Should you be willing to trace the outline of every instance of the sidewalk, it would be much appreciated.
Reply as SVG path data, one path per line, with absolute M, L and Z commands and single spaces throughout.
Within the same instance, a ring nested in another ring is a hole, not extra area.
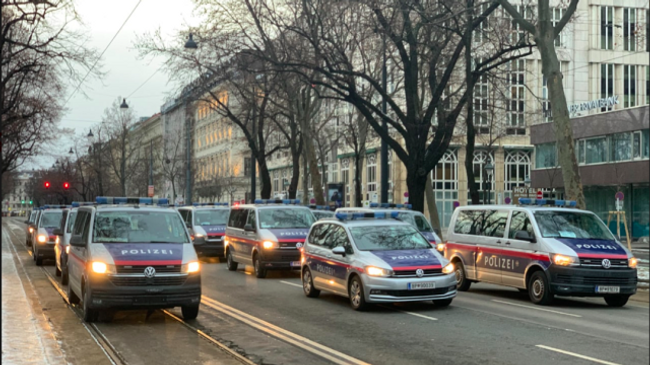
M 5 226 L 2 232 L 2 364 L 49 364 L 53 365 L 64 364 L 63 354 L 50 327 L 41 310 L 40 303 L 29 282 L 23 282 L 26 278 L 21 266 L 16 267 L 17 256 Z

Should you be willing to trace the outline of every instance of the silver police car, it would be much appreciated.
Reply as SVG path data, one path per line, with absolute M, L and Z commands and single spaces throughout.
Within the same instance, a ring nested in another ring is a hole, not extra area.
M 398 212 L 376 212 L 372 213 L 337 213 L 335 218 L 322 219 L 313 224 L 303 248 L 301 273 L 304 294 L 309 297 L 317 297 L 322 289 L 349 298 L 351 307 L 356 310 L 363 310 L 371 303 L 384 303 L 432 300 L 439 307 L 449 306 L 457 293 L 453 264 L 438 253 L 421 233 L 411 225 L 396 219 Z

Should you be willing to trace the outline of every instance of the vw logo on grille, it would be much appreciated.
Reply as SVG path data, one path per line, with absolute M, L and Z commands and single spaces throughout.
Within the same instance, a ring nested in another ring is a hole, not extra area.
M 296 248 L 299 249 L 303 246 L 303 244 L 299 242 L 296 244 Z
M 604 259 L 603 258 L 602 263 L 603 268 L 608 269 L 611 267 L 611 263 L 609 259 Z
M 156 272 L 155 268 L 151 266 L 147 266 L 149 267 L 145 268 L 144 273 L 145 277 L 149 278 L 153 278 L 155 276 Z
M 416 271 L 416 275 L 419 277 L 423 277 L 424 273 L 424 270 L 422 269 L 417 269 Z

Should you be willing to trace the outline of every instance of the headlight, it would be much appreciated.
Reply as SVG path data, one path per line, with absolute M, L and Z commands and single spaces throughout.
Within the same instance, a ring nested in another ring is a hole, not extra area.
M 70 245 L 69 245 L 67 246 L 66 246 L 65 250 L 66 254 L 69 254 L 70 250 Z
M 278 243 L 270 241 L 264 241 L 263 244 L 262 243 L 264 249 L 270 249 L 277 248 L 278 244 Z
M 225 247 L 229 245 L 229 241 L 227 236 L 224 236 L 223 240 L 224 244 L 224 248 Z
M 196 238 L 200 238 L 205 236 L 204 235 L 200 233 L 196 233 L 195 236 Z
M 553 254 L 553 263 L 560 266 L 572 266 L 579 265 L 579 261 L 577 257 L 567 256 L 559 254 L 555 254 L 554 256 Z
M 450 274 L 455 272 L 455 268 L 453 263 L 450 263 L 443 267 L 442 272 L 445 274 Z
M 115 273 L 115 267 L 114 265 L 110 265 L 103 262 L 95 261 L 96 262 L 92 262 L 91 266 L 94 273 L 103 274 L 111 274 Z
M 385 277 L 392 276 L 393 273 L 392 270 L 385 269 L 372 266 L 366 266 L 365 269 L 367 274 L 371 276 L 381 277 Z
M 635 257 L 631 257 L 628 261 L 628 266 L 631 268 L 636 268 L 638 263 L 638 261 Z
M 47 236 L 43 235 L 38 235 L 37 239 L 39 243 L 46 243 L 48 238 Z
M 29 232 L 32 233 L 33 233 L 34 229 L 31 227 L 29 227 Z
M 440 252 L 444 252 L 445 248 L 445 244 L 443 243 L 438 243 L 436 246 L 436 250 Z
M 60 241 L 60 237 L 58 236 L 56 236 L 55 242 L 57 245 Z
M 182 265 L 182 272 L 187 273 L 195 273 L 200 271 L 200 265 L 198 261 L 193 261 L 195 262 L 191 262 Z

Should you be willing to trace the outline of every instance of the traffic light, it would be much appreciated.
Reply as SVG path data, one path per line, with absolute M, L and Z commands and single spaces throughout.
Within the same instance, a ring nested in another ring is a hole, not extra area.
M 67 188 L 68 190 L 70 186 L 69 182 L 64 182 L 63 184 L 63 188 L 67 190 Z
M 31 201 L 30 199 L 29 204 L 32 205 L 33 203 L 32 199 Z
M 25 204 L 25 200 L 21 200 L 21 204 Z
M 44 186 L 47 190 L 48 189 L 50 188 L 50 183 L 49 181 L 45 181 Z

